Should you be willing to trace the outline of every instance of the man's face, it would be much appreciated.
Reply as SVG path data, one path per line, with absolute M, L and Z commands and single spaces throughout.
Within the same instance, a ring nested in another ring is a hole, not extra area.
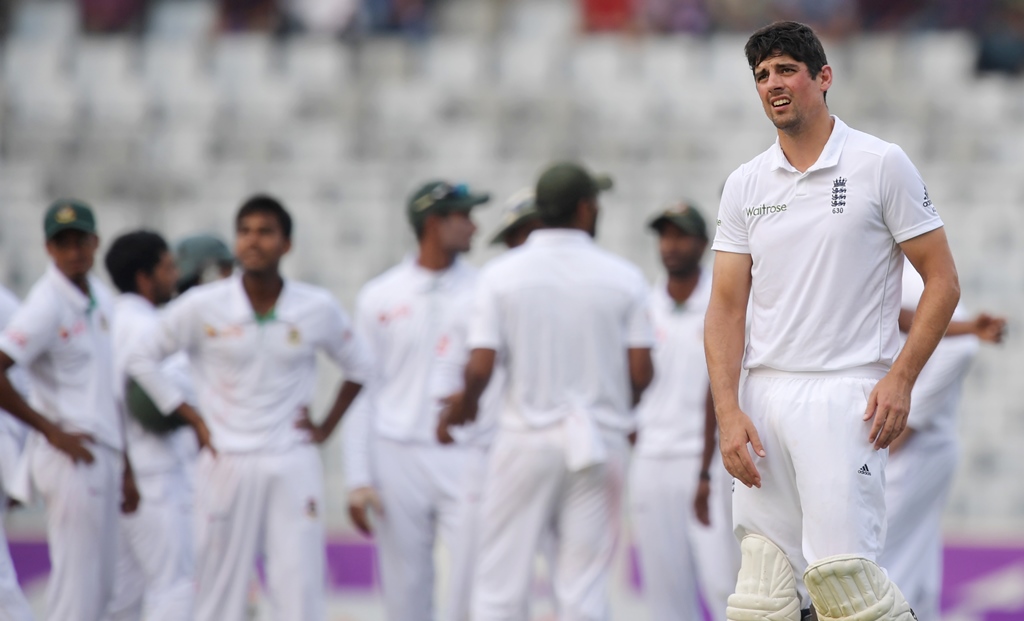
M 58 270 L 71 280 L 77 280 L 83 278 L 92 269 L 99 240 L 95 234 L 74 230 L 65 230 L 58 233 L 46 242 L 47 251 L 54 262 Z
M 686 234 L 678 227 L 670 223 L 666 223 L 661 226 L 659 233 L 659 249 L 663 265 L 668 273 L 672 276 L 681 277 L 692 275 L 698 270 L 708 242 L 701 237 Z
M 832 69 L 826 64 L 816 77 L 812 78 L 806 64 L 795 60 L 791 56 L 783 54 L 768 57 L 754 68 L 754 76 L 758 92 L 767 116 L 779 130 L 787 132 L 799 131 L 805 121 L 825 105 L 824 94 L 832 84 Z
M 166 250 L 161 256 L 159 263 L 156 265 L 150 277 L 152 281 L 153 302 L 157 305 L 165 304 L 170 301 L 173 295 L 179 275 L 178 269 L 172 254 Z
M 282 257 L 290 250 L 291 242 L 285 237 L 278 220 L 274 215 L 266 213 L 252 213 L 242 218 L 237 224 L 235 254 L 243 270 L 249 272 L 259 272 L 276 271 Z
M 476 232 L 477 228 L 469 213 L 456 211 L 443 215 L 436 216 L 438 236 L 439 241 L 443 250 L 452 253 L 461 253 L 468 252 L 471 248 L 472 239 Z

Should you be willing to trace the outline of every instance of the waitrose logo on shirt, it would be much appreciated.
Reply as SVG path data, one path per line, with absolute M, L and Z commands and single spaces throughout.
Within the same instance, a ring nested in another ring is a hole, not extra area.
M 787 210 L 787 204 L 775 205 L 768 205 L 762 204 L 755 207 L 749 207 L 745 209 L 745 213 L 748 218 L 784 212 Z

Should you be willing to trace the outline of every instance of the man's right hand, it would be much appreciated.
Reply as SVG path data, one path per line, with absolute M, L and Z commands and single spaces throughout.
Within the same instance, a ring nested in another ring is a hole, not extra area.
M 973 319 L 973 326 L 975 335 L 983 341 L 997 344 L 1002 342 L 1005 333 L 1006 321 L 1005 317 L 996 317 L 985 313 L 981 313 Z
M 206 425 L 204 420 L 194 408 L 187 403 L 183 403 L 178 408 L 176 412 L 183 417 L 192 428 L 196 437 L 199 450 L 208 449 L 212 456 L 216 457 L 217 452 L 212 443 L 211 438 L 211 433 Z
M 54 425 L 53 429 L 45 436 L 49 444 L 59 451 L 67 455 L 76 464 L 82 462 L 89 464 L 93 463 L 94 457 L 90 450 L 86 447 L 86 443 L 94 443 L 94 439 L 91 435 L 84 433 L 67 433 L 60 428 Z
M 761 486 L 761 479 L 747 447 L 748 443 L 758 456 L 762 457 L 766 455 L 755 427 L 748 415 L 738 409 L 732 412 L 718 415 L 720 442 L 720 447 L 725 467 L 730 474 L 749 488 Z
M 384 513 L 382 503 L 375 489 L 369 486 L 365 486 L 351 490 L 348 500 L 350 518 L 360 532 L 367 536 L 372 536 L 372 528 L 369 516 L 370 508 L 380 516 Z

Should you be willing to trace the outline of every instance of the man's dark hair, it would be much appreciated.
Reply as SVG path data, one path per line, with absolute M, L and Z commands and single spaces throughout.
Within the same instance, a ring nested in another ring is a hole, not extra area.
M 752 71 L 761 63 L 768 58 L 779 55 L 788 55 L 797 61 L 806 64 L 812 78 L 816 78 L 821 69 L 828 63 L 822 44 L 812 29 L 808 26 L 797 22 L 787 21 L 779 21 L 758 30 L 751 35 L 745 46 L 745 52 L 748 63 Z
M 137 293 L 136 277 L 139 272 L 148 275 L 152 274 L 165 253 L 169 252 L 168 244 L 161 235 L 151 231 L 141 230 L 122 235 L 115 239 L 105 256 L 105 266 L 116 287 L 123 293 Z
M 291 239 L 292 229 L 292 221 L 291 217 L 280 202 L 271 196 L 260 194 L 250 198 L 240 207 L 235 220 L 236 230 L 244 218 L 250 215 L 257 214 L 267 214 L 271 215 L 277 219 L 281 229 L 282 233 L 286 239 Z

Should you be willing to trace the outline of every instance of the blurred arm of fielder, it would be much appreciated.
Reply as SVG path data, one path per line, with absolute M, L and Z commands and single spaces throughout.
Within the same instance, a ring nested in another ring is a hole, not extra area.
M 960 295 L 958 277 L 944 229 L 940 227 L 901 243 L 901 248 L 924 282 L 924 290 L 905 344 L 889 372 L 876 385 L 869 397 L 864 420 L 874 419 L 869 437 L 876 449 L 885 449 L 904 431 L 909 413 L 912 388 L 922 369 L 946 331 Z
M 472 349 L 464 373 L 464 385 L 463 392 L 448 399 L 442 417 L 446 425 L 438 428 L 439 440 L 446 443 L 451 441 L 449 435 L 447 442 L 442 437 L 442 429 L 447 437 L 447 427 L 462 425 L 475 420 L 478 412 L 480 398 L 490 381 L 494 368 L 497 354 L 496 350 L 483 348 Z
M 999 345 L 1003 341 L 1007 321 L 1005 317 L 997 316 L 982 312 L 972 319 L 962 321 L 954 320 L 950 322 L 945 334 L 948 337 L 968 335 L 973 335 L 985 342 Z M 900 313 L 899 324 L 901 332 L 908 333 L 913 323 L 915 315 L 915 309 L 902 308 Z
M 747 447 L 748 443 L 760 457 L 766 456 L 756 429 L 749 416 L 740 409 L 738 393 L 745 338 L 745 320 L 751 285 L 752 258 L 750 254 L 717 251 L 714 263 L 711 299 L 706 313 L 704 343 L 711 388 L 719 430 L 719 442 L 724 464 L 728 472 L 747 487 L 760 487 L 760 476 Z
M 697 491 L 694 501 L 694 510 L 699 522 L 706 526 L 711 526 L 709 509 L 710 485 L 711 481 L 710 468 L 715 452 L 716 433 L 717 425 L 712 392 L 709 386 L 705 404 L 705 416 L 704 447 Z
M 187 402 L 184 394 L 175 382 L 166 377 L 161 365 L 166 358 L 180 350 L 189 351 L 192 345 L 193 326 L 191 309 L 193 297 L 187 294 L 171 303 L 162 314 L 157 332 L 133 347 L 126 360 L 126 372 L 150 397 L 159 410 L 166 415 L 174 413 L 180 415 L 192 428 L 196 436 L 200 449 L 206 449 L 216 456 L 216 451 L 211 442 L 210 433 L 201 415 Z

